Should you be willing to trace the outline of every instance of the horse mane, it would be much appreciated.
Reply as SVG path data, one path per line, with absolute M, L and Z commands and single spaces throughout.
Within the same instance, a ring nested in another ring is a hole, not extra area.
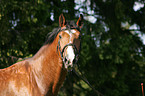
M 44 44 L 44 45 L 49 44 L 51 44 L 53 42 L 57 35 L 61 30 L 61 28 L 59 26 L 58 28 L 54 28 L 51 33 L 50 31 L 47 35 L 47 39 Z M 78 28 L 74 21 L 70 20 L 72 21 L 68 20 L 66 22 L 66 29 L 71 29 L 75 28 L 78 29 Z
M 44 45 L 49 44 L 51 44 L 54 40 L 59 32 L 60 32 L 60 28 L 55 28 L 52 30 L 53 31 L 48 33 L 46 39 L 47 37 L 47 39 L 44 44 Z

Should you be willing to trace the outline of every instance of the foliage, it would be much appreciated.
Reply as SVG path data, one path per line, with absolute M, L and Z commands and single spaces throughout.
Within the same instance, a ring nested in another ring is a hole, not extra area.
M 9 66 L 14 63 L 23 58 L 27 58 L 33 56 L 43 44 L 45 41 L 47 34 L 52 31 L 53 28 L 58 27 L 58 18 L 61 13 L 63 13 L 67 19 L 74 20 L 76 21 L 78 19 L 79 13 L 83 13 L 86 17 L 86 21 L 84 21 L 84 26 L 82 30 L 82 44 L 81 49 L 80 58 L 78 63 L 83 74 L 96 89 L 100 92 L 106 96 L 141 96 L 141 90 L 140 83 L 145 81 L 144 71 L 145 65 L 144 61 L 145 51 L 145 47 L 139 35 L 145 33 L 145 6 L 136 11 L 133 8 L 135 2 L 144 3 L 144 0 L 86 0 L 82 1 L 74 0 L 0 0 L 0 68 L 4 68 Z M 59 93 L 59 96 L 96 96 L 97 94 L 86 84 L 72 72 L 68 73 L 68 74 L 64 84 Z M 98 19 L 94 24 L 87 21 L 87 16 L 92 16 Z M 138 26 L 138 30 L 131 30 L 128 28 L 134 24 Z M 127 24 L 128 24 L 124 28 L 122 24 Z M 91 9 L 92 13 L 88 13 Z M 79 5 L 78 9 L 75 7 Z

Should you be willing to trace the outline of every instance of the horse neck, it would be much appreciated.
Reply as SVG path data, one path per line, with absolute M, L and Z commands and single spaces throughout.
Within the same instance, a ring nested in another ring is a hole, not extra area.
M 40 69 L 45 66 L 45 68 L 50 67 L 51 67 L 51 64 L 52 66 L 55 61 L 55 64 L 58 64 L 58 62 L 61 62 L 60 56 L 58 55 L 57 48 L 57 40 L 58 42 L 57 38 L 55 41 L 50 44 L 43 45 L 37 53 L 33 56 L 31 60 L 33 62 L 37 62 L 32 64 L 32 65 L 36 66 L 34 67 L 39 66 L 38 68 Z
M 30 59 L 32 60 L 30 60 L 33 72 L 34 75 L 37 83 L 39 87 L 40 88 L 42 93 L 44 93 L 49 92 L 47 91 L 51 89 L 47 88 L 51 86 L 52 88 L 51 90 L 55 92 L 56 91 L 57 91 L 60 86 L 63 82 L 65 78 L 67 72 L 66 70 L 62 68 L 62 61 L 60 55 L 58 53 L 57 49 L 58 39 L 55 39 L 52 44 L 48 44 L 41 47 L 39 51 L 34 55 L 35 56 Z

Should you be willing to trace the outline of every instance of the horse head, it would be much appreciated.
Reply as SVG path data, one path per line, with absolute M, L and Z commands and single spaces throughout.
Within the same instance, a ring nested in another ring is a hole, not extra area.
M 78 23 L 74 23 L 74 21 L 66 21 L 64 16 L 63 15 L 62 13 L 59 17 L 59 25 L 60 27 L 58 35 L 57 35 L 59 39 L 58 41 L 58 45 L 57 47 L 60 55 L 63 62 L 63 65 L 66 69 L 70 70 L 68 69 L 72 69 L 76 62 L 77 62 L 79 53 L 80 51 L 81 38 L 81 34 L 80 29 L 82 28 L 83 24 L 83 17 L 81 14 L 80 16 L 77 22 Z

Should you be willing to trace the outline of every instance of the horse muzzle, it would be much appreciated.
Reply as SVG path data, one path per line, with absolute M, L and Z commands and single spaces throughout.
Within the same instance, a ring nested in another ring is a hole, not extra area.
M 77 62 L 76 62 L 78 58 L 78 54 L 77 49 L 75 45 L 71 43 L 70 43 L 66 45 L 65 45 L 61 53 L 63 54 L 63 63 L 65 64 L 63 64 L 66 69 L 70 71 L 71 70 L 72 70 L 75 65 Z

